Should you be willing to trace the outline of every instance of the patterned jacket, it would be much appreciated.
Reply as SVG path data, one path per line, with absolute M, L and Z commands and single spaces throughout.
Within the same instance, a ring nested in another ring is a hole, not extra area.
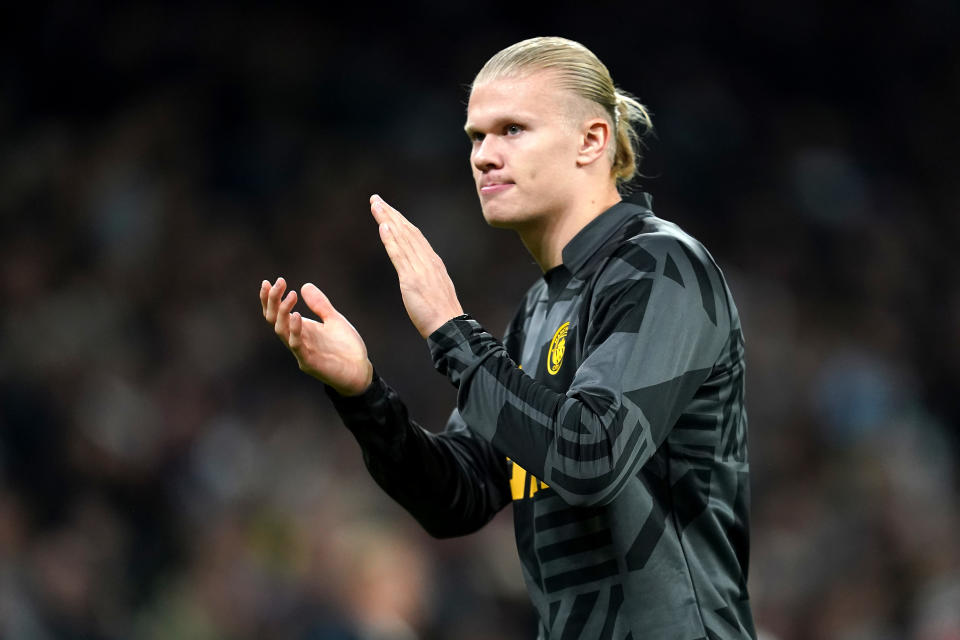
M 755 638 L 747 591 L 749 476 L 744 388 L 744 346 L 738 314 L 722 273 L 704 247 L 677 226 L 654 216 L 644 193 L 638 202 L 620 202 L 586 225 L 562 251 L 563 262 L 531 286 L 501 343 L 470 316 L 455 317 L 428 338 L 435 367 L 458 388 L 458 403 L 443 433 L 431 434 L 411 420 L 400 398 L 378 375 L 365 395 L 347 399 L 329 391 L 342 418 L 360 443 L 368 469 L 379 484 L 435 536 L 448 537 L 474 532 L 512 501 L 518 549 L 527 588 L 540 619 L 540 638 L 642 639 Z

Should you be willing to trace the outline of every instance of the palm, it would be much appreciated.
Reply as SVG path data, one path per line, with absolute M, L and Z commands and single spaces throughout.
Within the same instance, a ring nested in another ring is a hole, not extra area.
M 284 299 L 286 281 L 279 277 L 272 287 L 267 280 L 261 284 L 260 296 L 264 317 L 274 328 L 275 332 L 297 359 L 301 370 L 331 386 L 343 395 L 356 395 L 362 393 L 369 385 L 372 379 L 373 371 L 364 342 L 354 327 L 332 305 L 323 293 L 314 285 L 307 283 L 301 289 L 307 306 L 319 317 L 320 321 L 305 318 L 293 310 L 298 298 L 296 291 L 290 291 Z
M 340 314 L 321 322 L 306 318 L 302 318 L 301 344 L 296 356 L 302 370 L 328 384 L 337 388 L 355 388 L 362 384 L 366 375 L 367 350 L 363 341 L 356 329 Z

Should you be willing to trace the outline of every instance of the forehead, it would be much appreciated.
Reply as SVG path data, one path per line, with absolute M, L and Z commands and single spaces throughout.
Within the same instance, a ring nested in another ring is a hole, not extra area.
M 559 84 L 554 73 L 546 72 L 537 72 L 526 76 L 498 78 L 487 81 L 473 87 L 468 104 L 467 113 L 467 128 L 485 127 L 488 122 L 512 117 L 522 118 L 551 118 L 565 115 L 571 107 L 571 100 L 577 97 Z

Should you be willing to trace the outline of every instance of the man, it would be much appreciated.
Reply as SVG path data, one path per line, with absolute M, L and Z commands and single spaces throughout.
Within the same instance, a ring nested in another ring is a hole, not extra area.
M 263 313 L 306 372 L 325 382 L 336 408 L 361 445 L 367 467 L 378 483 L 436 537 L 463 535 L 479 528 L 512 500 L 519 553 L 528 590 L 540 617 L 540 638 L 742 638 L 755 636 L 746 588 L 749 491 L 743 387 L 743 343 L 736 308 L 719 269 L 705 249 L 675 225 L 653 216 L 649 197 L 623 202 L 617 186 L 635 173 L 636 127 L 650 127 L 648 113 L 636 100 L 616 90 L 604 65 L 581 44 L 558 38 L 535 38 L 502 50 L 484 66 L 472 86 L 465 129 L 472 142 L 471 162 L 484 217 L 491 225 L 515 230 L 544 273 L 527 294 L 501 343 L 462 309 L 443 264 L 418 229 L 376 195 L 370 207 L 398 277 L 406 312 L 430 347 L 435 367 L 458 387 L 458 404 L 444 432 L 434 435 L 412 422 L 397 394 L 375 372 L 359 334 L 316 287 L 307 283 L 300 291 L 320 323 L 292 311 L 298 296 L 282 281 L 261 283 Z

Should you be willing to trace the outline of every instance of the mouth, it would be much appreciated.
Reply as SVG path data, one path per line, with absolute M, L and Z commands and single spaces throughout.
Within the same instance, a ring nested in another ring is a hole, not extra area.
M 479 190 L 481 195 L 493 195 L 506 190 L 514 186 L 514 183 L 508 182 L 498 182 L 496 183 L 492 182 L 490 183 L 482 184 Z

